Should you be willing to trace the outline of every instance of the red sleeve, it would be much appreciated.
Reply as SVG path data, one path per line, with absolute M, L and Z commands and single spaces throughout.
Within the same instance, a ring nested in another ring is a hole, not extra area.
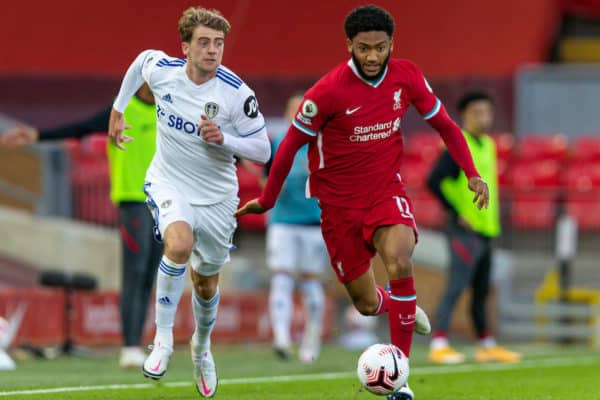
M 470 152 L 462 131 L 460 129 L 448 115 L 444 106 L 440 104 L 439 110 L 433 118 L 428 119 L 428 123 L 439 133 L 446 145 L 450 154 L 454 160 L 461 168 L 465 173 L 468 178 L 480 176 L 475 166 Z
M 284 182 L 292 166 L 295 155 L 301 147 L 311 141 L 313 137 L 301 131 L 292 124 L 288 130 L 284 138 L 278 147 L 274 157 L 267 181 L 262 193 L 258 200 L 261 205 L 267 209 L 269 209 L 273 207 L 280 192 Z
M 468 178 L 480 176 L 476 169 L 464 136 L 460 129 L 449 116 L 445 108 L 439 99 L 435 95 L 431 87 L 418 67 L 413 62 L 407 62 L 408 67 L 412 70 L 413 76 L 411 90 L 411 100 L 414 106 L 423 117 L 440 135 L 444 141 L 450 154 L 454 160 L 461 168 L 465 173 Z
M 311 88 L 306 92 L 303 100 L 292 122 L 297 129 L 311 136 L 316 136 L 323 126 L 328 120 L 332 110 L 330 90 L 330 86 L 326 83 L 329 77 L 325 76 Z
M 411 101 L 419 113 L 427 120 L 432 117 L 438 112 L 440 103 L 439 99 L 435 95 L 431 87 L 421 71 L 414 63 L 407 61 L 406 64 L 408 68 L 412 72 L 411 89 Z

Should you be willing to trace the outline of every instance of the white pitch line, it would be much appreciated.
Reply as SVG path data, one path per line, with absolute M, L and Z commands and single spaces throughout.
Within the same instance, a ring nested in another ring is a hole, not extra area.
M 491 371 L 534 368 L 544 368 L 573 365 L 594 364 L 600 362 L 596 356 L 566 357 L 528 360 L 512 364 L 474 364 L 447 366 L 427 366 L 411 368 L 411 374 L 422 375 L 430 375 L 473 372 L 478 371 Z M 218 382 L 222 385 L 250 384 L 265 383 L 294 382 L 312 380 L 332 380 L 355 377 L 355 372 L 338 372 L 336 373 L 322 373 L 294 375 L 222 379 Z M 87 386 L 62 387 L 41 389 L 21 390 L 0 392 L 0 397 L 5 397 L 21 395 L 38 395 L 58 393 L 128 389 L 148 389 L 156 387 L 156 384 L 147 383 L 139 384 L 122 384 Z M 178 382 L 167 382 L 161 386 L 170 387 L 178 387 L 193 386 L 193 381 L 180 381 Z

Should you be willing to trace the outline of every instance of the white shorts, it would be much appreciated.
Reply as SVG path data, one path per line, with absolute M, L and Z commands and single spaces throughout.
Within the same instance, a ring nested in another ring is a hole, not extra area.
M 237 226 L 237 220 L 232 216 L 238 205 L 239 200 L 237 196 L 212 205 L 190 205 L 175 187 L 167 183 L 161 182 L 147 182 L 144 186 L 144 190 L 147 196 L 146 202 L 153 216 L 155 223 L 155 234 L 159 239 L 163 237 L 165 231 L 170 224 L 177 221 L 183 221 L 190 225 L 194 234 L 194 243 L 191 256 L 189 261 L 193 269 L 201 275 L 210 276 L 219 273 L 223 264 L 229 261 L 233 235 Z
M 327 266 L 329 262 L 327 251 L 322 235 L 320 226 L 295 225 L 291 224 L 270 224 L 267 229 L 267 263 L 270 269 L 275 270 L 282 270 L 290 273 L 299 272 L 320 275 Z

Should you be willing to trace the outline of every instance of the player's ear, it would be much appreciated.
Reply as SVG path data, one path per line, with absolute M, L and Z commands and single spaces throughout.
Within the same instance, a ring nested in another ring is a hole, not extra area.
M 352 53 L 352 40 L 348 39 L 347 40 L 347 49 L 349 53 Z
M 390 52 L 392 52 L 394 47 L 394 42 L 393 37 L 390 41 Z
M 190 45 L 191 44 L 187 42 L 183 42 L 181 43 L 182 53 L 186 56 L 184 57 L 188 58 L 189 49 Z

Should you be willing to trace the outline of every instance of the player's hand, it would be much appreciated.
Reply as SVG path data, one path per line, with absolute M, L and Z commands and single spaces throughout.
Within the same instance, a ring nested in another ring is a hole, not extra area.
M 213 121 L 208 119 L 204 114 L 201 117 L 202 120 L 198 126 L 200 131 L 201 136 L 204 141 L 215 144 L 222 145 L 224 141 L 224 136 L 217 124 Z
M 126 124 L 123 114 L 119 112 L 112 108 L 109 120 L 109 125 L 108 134 L 112 142 L 115 146 L 121 150 L 125 150 L 125 147 L 121 143 L 131 142 L 134 138 L 124 135 L 123 131 L 132 128 Z
M 478 209 L 488 208 L 489 200 L 489 190 L 486 182 L 482 179 L 478 177 L 471 177 L 468 182 L 468 186 L 471 191 L 475 193 L 475 195 L 472 202 L 477 204 Z
M 31 144 L 36 143 L 39 139 L 39 132 L 35 128 L 23 125 L 18 124 L 13 128 L 7 131 L 0 133 L 0 145 L 8 147 L 17 147 Z
M 257 198 L 249 201 L 240 208 L 234 213 L 234 217 L 239 217 L 248 214 L 259 214 L 264 213 L 268 209 L 261 205 Z

